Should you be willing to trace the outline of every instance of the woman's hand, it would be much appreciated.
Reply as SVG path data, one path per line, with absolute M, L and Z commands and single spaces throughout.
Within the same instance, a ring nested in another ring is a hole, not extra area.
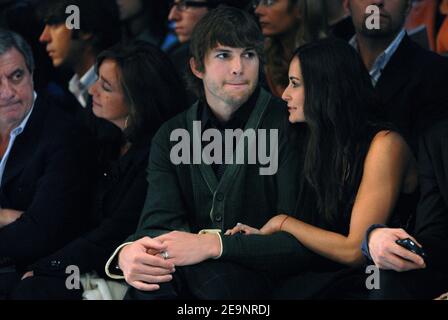
M 267 235 L 275 233 L 280 231 L 284 224 L 284 223 L 289 216 L 283 214 L 275 216 L 268 221 L 261 229 L 257 229 L 241 223 L 239 223 L 233 228 L 226 231 L 225 235 L 233 235 L 239 233 L 246 235 Z
M 262 232 L 260 230 L 241 223 L 237 223 L 237 225 L 233 228 L 226 231 L 225 235 L 234 235 L 238 233 L 241 233 L 247 235 L 262 234 Z
M 261 229 L 261 233 L 266 235 L 271 234 L 282 231 L 282 227 L 283 227 L 285 222 L 289 217 L 290 216 L 284 214 L 280 214 L 280 215 L 275 216 L 268 221 Z
M 26 280 L 24 279 L 30 278 L 34 276 L 34 272 L 33 271 L 29 271 L 27 272 L 22 276 L 21 280 Z
M 0 209 L 0 228 L 5 227 L 14 222 L 22 216 L 24 212 L 10 209 Z

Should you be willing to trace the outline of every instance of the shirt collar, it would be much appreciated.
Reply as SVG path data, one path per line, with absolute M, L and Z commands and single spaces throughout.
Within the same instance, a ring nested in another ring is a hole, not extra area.
M 391 58 L 398 48 L 406 34 L 406 30 L 402 29 L 395 38 L 386 49 L 386 50 L 377 57 L 369 73 L 375 85 L 381 75 L 382 70 L 386 67 Z M 356 35 L 355 34 L 349 42 L 358 52 L 359 50 L 357 42 Z
M 97 77 L 96 74 L 95 70 L 95 66 L 92 66 L 81 78 L 76 74 L 74 75 L 70 81 L 70 86 L 74 85 L 78 86 L 81 90 L 84 90 L 88 88 L 95 82 Z
M 87 91 L 94 83 L 97 79 L 97 75 L 95 70 L 95 66 L 92 66 L 81 78 L 76 74 L 72 77 L 69 83 L 69 91 L 79 98 L 79 96 L 84 96 Z
M 33 102 L 32 106 L 28 112 L 28 113 L 18 126 L 11 131 L 10 136 L 17 136 L 21 134 L 23 132 L 30 117 L 34 107 L 36 99 L 37 99 L 37 93 L 35 92 L 33 92 Z

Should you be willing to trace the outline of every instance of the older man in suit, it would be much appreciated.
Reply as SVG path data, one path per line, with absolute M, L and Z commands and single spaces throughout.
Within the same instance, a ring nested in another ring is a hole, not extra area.
M 11 287 L 20 277 L 27 265 L 57 249 L 76 235 L 86 223 L 84 215 L 89 196 L 88 181 L 91 171 L 88 161 L 89 149 L 86 137 L 65 115 L 49 105 L 35 93 L 33 83 L 34 62 L 30 47 L 20 36 L 10 31 L 0 30 L 0 211 L 0 298 L 6 296 Z

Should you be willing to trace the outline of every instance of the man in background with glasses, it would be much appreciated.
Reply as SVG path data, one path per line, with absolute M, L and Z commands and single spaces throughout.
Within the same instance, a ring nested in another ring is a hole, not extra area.
M 251 3 L 252 9 L 254 10 L 260 5 L 269 7 L 276 3 L 278 1 L 276 0 L 252 0 Z
M 204 0 L 191 0 L 187 1 L 183 0 L 176 0 L 172 5 L 168 16 L 168 20 L 175 23 L 174 29 L 180 43 L 185 43 L 189 41 L 192 32 L 195 26 L 200 19 L 213 7 L 211 2 Z

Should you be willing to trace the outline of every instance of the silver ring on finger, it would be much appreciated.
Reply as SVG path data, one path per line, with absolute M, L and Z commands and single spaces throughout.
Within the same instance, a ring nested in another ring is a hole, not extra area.
M 162 250 L 161 255 L 165 260 L 169 259 L 169 256 L 168 251 L 163 251 Z

